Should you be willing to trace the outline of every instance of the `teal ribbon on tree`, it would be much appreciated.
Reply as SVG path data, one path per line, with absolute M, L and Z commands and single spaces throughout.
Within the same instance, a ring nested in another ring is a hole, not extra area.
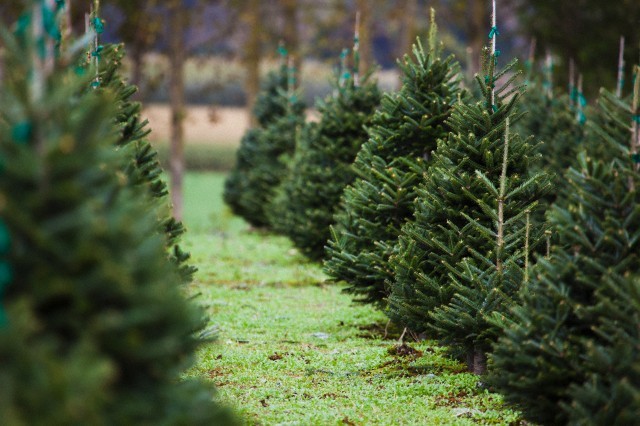
M 65 5 L 65 0 L 56 0 L 56 5 L 58 9 L 62 9 Z
M 489 39 L 493 39 L 496 36 L 500 34 L 498 30 L 497 26 L 492 26 L 488 36 Z
M 635 153 L 630 156 L 635 164 L 640 164 L 640 153 Z
M 585 115 L 581 110 L 578 114 L 578 120 L 579 124 L 584 125 L 586 122 L 586 117 Z
M 33 132 L 33 128 L 32 124 L 28 121 L 23 121 L 13 126 L 12 131 L 12 138 L 15 142 L 23 145 L 28 143 L 31 139 Z
M 101 19 L 97 17 L 96 17 L 94 18 L 93 19 L 93 26 L 97 34 L 102 34 L 104 31 L 104 25 Z
M 343 79 L 347 80 L 351 78 L 351 73 L 347 71 L 343 73 Z
M 7 260 L 3 256 L 0 260 L 0 298 L 3 294 L 5 289 L 11 282 L 13 278 L 13 272 L 11 267 Z M 6 313 L 2 304 L 0 304 L 0 327 L 6 326 L 8 322 Z
M 640 115 L 633 115 L 632 118 L 633 121 L 640 124 Z
M 585 106 L 586 108 L 587 103 L 586 99 L 582 93 L 579 93 L 578 96 L 578 101 L 580 106 L 584 108 Z
M 103 49 L 104 51 L 104 46 L 100 45 L 92 52 L 91 56 L 96 57 L 99 59 L 100 59 Z
M 286 57 L 288 54 L 288 53 L 287 49 L 283 46 L 279 46 L 277 51 L 282 57 Z

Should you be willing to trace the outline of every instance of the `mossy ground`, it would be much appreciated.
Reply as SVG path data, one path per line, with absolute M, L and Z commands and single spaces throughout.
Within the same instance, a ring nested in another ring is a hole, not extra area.
M 220 400 L 234 408 L 248 425 L 430 425 L 519 424 L 518 413 L 503 406 L 501 397 L 479 387 L 477 377 L 466 372 L 463 365 L 446 357 L 446 350 L 430 342 L 408 342 L 411 349 L 394 350 L 398 337 L 398 330 L 385 330 L 386 320 L 383 314 L 368 306 L 355 305 L 339 286 L 325 284 L 320 265 L 307 262 L 286 239 L 252 230 L 241 220 L 232 216 L 222 205 L 223 174 L 193 174 L 187 175 L 185 221 L 189 229 L 185 244 L 199 270 L 189 292 L 210 317 L 210 327 L 218 327 L 218 340 L 201 349 L 196 367 L 186 374 L 211 381 L 218 387 Z

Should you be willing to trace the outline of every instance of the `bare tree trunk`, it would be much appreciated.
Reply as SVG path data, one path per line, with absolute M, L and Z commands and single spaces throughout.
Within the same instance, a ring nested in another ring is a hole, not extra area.
M 416 20 L 418 13 L 418 7 L 417 0 L 404 0 L 402 19 L 401 38 L 400 50 L 397 56 L 401 58 L 406 54 L 412 54 L 412 47 L 416 40 L 417 34 L 417 27 Z
M 482 48 L 488 41 L 487 35 L 490 29 L 490 14 L 486 4 L 485 0 L 469 0 L 468 13 L 467 17 L 468 25 L 468 36 L 469 46 L 472 50 L 471 51 L 472 62 L 470 71 L 472 75 L 480 69 L 480 63 Z
M 144 53 L 142 49 L 134 44 L 131 44 L 129 48 L 128 56 L 131 60 L 131 78 L 130 83 L 138 88 L 138 92 L 134 95 L 135 99 L 143 99 L 144 97 L 143 89 L 142 85 L 143 79 L 143 73 Z
M 260 71 L 261 49 L 261 34 L 262 30 L 261 25 L 260 0 L 247 0 L 246 22 L 250 32 L 246 42 L 244 62 L 246 69 L 246 73 L 245 90 L 247 98 L 247 107 L 251 128 L 257 125 L 255 116 L 252 113 L 260 88 Z
M 184 33 L 186 22 L 186 12 L 180 0 L 173 0 L 170 5 L 169 15 L 170 47 L 170 92 L 171 114 L 170 168 L 171 184 L 171 193 L 174 217 L 178 220 L 182 220 L 183 212 L 183 187 L 184 165 L 184 138 L 183 121 L 185 113 L 184 86 L 184 71 L 185 55 L 184 48 L 185 44 Z
M 284 21 L 283 38 L 287 49 L 294 60 L 294 66 L 298 77 L 301 73 L 302 61 L 300 46 L 300 40 L 298 30 L 298 0 L 280 0 L 282 8 Z
M 372 12 L 371 10 L 372 4 L 371 0 L 356 0 L 356 5 L 357 9 L 360 13 L 360 62 L 359 71 L 360 75 L 364 75 L 369 70 L 373 63 L 372 39 L 371 35 L 372 29 Z

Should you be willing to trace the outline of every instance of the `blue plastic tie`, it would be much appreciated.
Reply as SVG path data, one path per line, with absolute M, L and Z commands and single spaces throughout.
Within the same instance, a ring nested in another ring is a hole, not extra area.
M 497 26 L 492 26 L 492 27 L 488 36 L 490 38 L 488 39 L 492 39 L 496 36 L 500 34 L 498 30 Z
M 104 25 L 101 19 L 97 17 L 96 16 L 93 20 L 93 25 L 95 30 L 97 34 L 102 34 L 104 31 Z
M 22 144 L 26 144 L 30 141 L 33 132 L 33 128 L 32 124 L 28 121 L 24 121 L 17 124 L 13 127 L 12 132 L 12 139 L 17 143 Z

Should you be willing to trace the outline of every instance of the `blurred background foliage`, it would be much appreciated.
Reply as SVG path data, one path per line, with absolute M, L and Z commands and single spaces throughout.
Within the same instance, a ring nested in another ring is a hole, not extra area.
M 187 72 L 187 102 L 192 103 L 226 104 L 243 105 L 252 95 L 249 80 L 256 78 L 256 64 L 261 64 L 260 73 L 276 62 L 278 42 L 284 41 L 302 70 L 308 103 L 330 89 L 317 82 L 326 82 L 328 71 L 316 78 L 314 73 L 324 66 L 329 69 L 337 64 L 340 51 L 352 44 L 354 16 L 358 9 L 362 14 L 363 67 L 376 63 L 383 70 L 394 70 L 396 58 L 408 52 L 414 38 L 427 32 L 429 8 L 434 7 L 447 50 L 456 54 L 470 76 L 478 69 L 479 60 L 478 52 L 488 38 L 490 0 L 181 0 L 189 15 L 185 30 L 186 49 L 193 72 Z M 543 58 L 548 50 L 555 58 L 557 84 L 566 84 L 568 59 L 574 59 L 585 80 L 585 92 L 592 97 L 600 87 L 614 87 L 616 75 L 619 37 L 625 35 L 627 42 L 626 63 L 638 63 L 640 54 L 640 1 L 629 0 L 498 0 L 499 43 L 504 56 L 526 58 L 533 38 L 537 40 L 537 58 Z M 141 86 L 143 98 L 153 101 L 166 101 L 165 80 L 167 63 L 161 59 L 167 52 L 171 34 L 167 29 L 169 0 L 102 0 L 102 15 L 107 22 L 104 42 L 125 42 L 129 53 L 130 82 Z M 0 5 L 0 15 L 6 23 L 14 22 L 23 4 L 23 0 L 3 0 Z M 87 1 L 70 0 L 75 33 L 84 32 L 84 14 Z M 393 80 L 381 84 L 393 86 Z

